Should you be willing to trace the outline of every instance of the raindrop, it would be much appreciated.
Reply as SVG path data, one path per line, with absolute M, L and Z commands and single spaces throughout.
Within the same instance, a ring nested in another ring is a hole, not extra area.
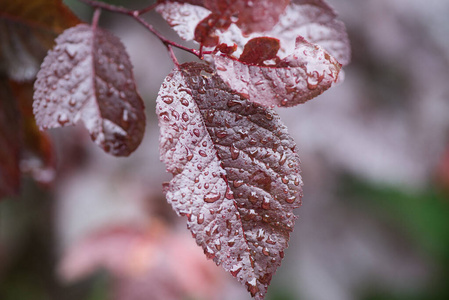
M 208 203 L 213 203 L 220 199 L 221 195 L 220 193 L 209 193 L 204 196 L 204 201 Z
M 166 104 L 170 104 L 172 103 L 174 99 L 173 96 L 167 95 L 163 96 L 162 95 L 162 99 Z
M 231 275 L 235 277 L 237 276 L 240 271 L 241 271 L 242 267 L 238 265 L 234 265 L 230 270 Z
M 296 196 L 289 196 L 291 197 L 287 197 L 285 201 L 290 204 L 291 204 L 296 200 Z
M 281 99 L 281 105 L 283 106 L 287 105 L 288 101 L 285 97 L 282 101 Z
M 194 132 L 195 136 L 200 137 L 200 133 L 199 129 L 193 129 L 193 134 Z
M 267 247 L 264 247 L 262 250 L 262 252 L 265 256 L 269 256 L 270 254 L 270 253 Z
M 189 117 L 187 113 L 185 112 L 183 112 L 182 117 L 182 119 L 186 122 L 190 121 L 189 120 Z
M 231 158 L 234 160 L 235 160 L 239 157 L 240 151 L 233 143 L 230 147 Z
M 205 157 L 207 157 L 207 153 L 203 150 L 199 150 L 198 152 L 200 156 Z
M 221 241 L 217 239 L 215 242 L 215 247 L 217 250 L 218 251 L 222 250 L 221 249 Z
M 258 194 L 257 196 L 256 192 L 251 192 L 249 196 L 248 195 L 248 199 L 251 203 L 255 204 L 256 203 L 258 199 Z
M 296 177 L 294 181 L 295 186 L 299 186 L 300 184 L 300 178 L 298 177 Z
M 191 161 L 193 158 L 193 154 L 186 146 L 185 148 L 187 152 L 187 153 L 186 157 L 188 161 Z
M 181 98 L 180 100 L 181 104 L 187 107 L 188 105 L 189 107 L 189 101 L 186 99 L 185 98 Z
M 197 218 L 197 222 L 198 224 L 202 224 L 204 221 L 204 214 L 200 213 Z
M 257 233 L 256 239 L 259 241 L 262 241 L 265 235 L 265 231 L 264 230 L 260 228 Z
M 223 138 L 227 136 L 227 132 L 224 130 L 218 130 L 220 131 L 216 131 L 216 133 L 215 133 L 218 138 Z
M 266 197 L 265 196 L 262 202 L 262 208 L 267 210 L 270 209 L 270 202 L 268 198 Z
M 234 180 L 233 183 L 233 187 L 236 188 L 237 188 L 243 185 L 244 183 L 244 181 L 242 180 Z
M 68 117 L 66 114 L 60 114 L 57 119 L 58 123 L 62 126 L 63 126 L 67 123 L 69 122 Z
M 124 66 L 123 64 L 119 64 L 117 67 L 118 71 L 123 71 L 125 67 Z

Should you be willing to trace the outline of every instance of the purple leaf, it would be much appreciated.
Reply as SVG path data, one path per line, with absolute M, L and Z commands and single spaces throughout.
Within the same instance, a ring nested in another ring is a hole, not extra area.
M 326 50 L 339 61 L 340 64 L 347 65 L 350 60 L 350 45 L 344 24 L 337 19 L 337 15 L 334 10 L 327 5 L 325 1 L 321 0 L 293 0 L 280 17 L 278 22 L 270 31 L 260 32 L 255 32 L 246 36 L 238 26 L 231 25 L 228 30 L 220 34 L 220 43 L 224 43 L 228 45 L 238 45 L 237 50 L 233 55 L 236 59 L 241 54 L 246 43 L 253 38 L 265 36 L 280 39 L 280 49 L 278 54 L 280 58 L 284 58 L 294 52 L 297 37 L 302 37 L 311 43 L 318 44 Z
M 331 56 L 323 49 L 317 45 L 312 44 L 299 37 L 294 53 L 281 60 L 271 65 L 257 65 L 251 64 L 223 55 L 215 55 L 214 58 L 217 72 L 226 83 L 234 90 L 248 97 L 249 100 L 265 106 L 292 106 L 303 103 L 319 95 L 337 81 L 338 75 L 341 67 L 337 60 Z
M 272 29 L 287 6 L 290 0 L 260 0 L 256 2 L 251 0 L 216 0 L 192 1 L 179 0 L 175 1 L 162 1 L 156 9 L 167 21 L 181 37 L 187 40 L 192 39 L 207 46 L 216 46 L 219 42 L 218 37 L 221 31 L 226 31 L 231 24 L 238 26 L 245 35 L 255 32 L 264 32 Z
M 167 199 L 179 215 L 187 216 L 188 227 L 206 255 L 243 283 L 255 298 L 263 299 L 272 276 L 281 262 L 295 218 L 292 210 L 300 206 L 302 180 L 299 173 L 299 159 L 295 151 L 296 145 L 274 111 L 251 102 L 231 90 L 211 68 L 203 64 L 187 63 L 167 76 L 159 92 L 156 109 L 161 130 L 160 145 L 161 159 L 174 177 L 165 187 Z
M 133 76 L 131 63 L 123 45 L 117 37 L 99 28 L 95 28 L 82 24 L 64 31 L 56 40 L 56 46 L 50 51 L 45 59 L 37 76 L 33 106 L 37 124 L 42 129 L 53 128 L 74 124 L 81 120 L 90 133 L 92 140 L 109 153 L 118 156 L 127 156 L 137 148 L 143 137 L 145 126 L 145 119 L 143 102 L 136 90 Z

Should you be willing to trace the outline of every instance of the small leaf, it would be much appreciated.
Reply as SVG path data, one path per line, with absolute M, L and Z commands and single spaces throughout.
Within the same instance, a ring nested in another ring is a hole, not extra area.
M 0 75 L 0 199 L 6 196 L 17 195 L 20 187 L 20 170 L 19 166 L 21 151 L 21 131 L 20 116 L 17 105 L 13 98 L 7 79 Z
M 159 92 L 156 109 L 161 130 L 160 145 L 161 158 L 174 177 L 165 187 L 167 199 L 179 215 L 187 216 L 188 227 L 208 258 L 213 259 L 246 286 L 252 295 L 258 299 L 263 299 L 272 276 L 281 262 L 295 218 L 292 210 L 300 206 L 301 187 L 302 183 L 299 173 L 299 160 L 295 150 L 295 143 L 274 111 L 250 102 L 231 90 L 211 68 L 203 64 L 187 63 L 167 76 Z
M 251 34 L 246 34 L 237 26 L 229 26 L 228 30 L 219 34 L 220 43 L 224 43 L 228 45 L 237 45 L 237 49 L 233 55 L 234 58 L 238 58 L 247 42 L 253 38 L 266 36 L 275 38 L 280 40 L 279 58 L 284 58 L 295 51 L 297 37 L 302 37 L 309 42 L 320 46 L 337 59 L 340 64 L 347 65 L 350 60 L 350 45 L 344 24 L 338 19 L 335 11 L 322 0 L 292 0 L 292 3 L 285 10 L 283 14 L 279 17 L 279 21 L 271 30 L 267 31 L 254 32 Z
M 61 0 L 13 0 L 15 1 L 2 0 L 0 3 L 0 42 L 1 46 L 0 57 L 0 73 L 7 74 L 10 78 L 20 81 L 34 79 L 40 64 L 48 49 L 53 45 L 55 37 L 59 34 L 66 28 L 74 26 L 80 22 L 76 16 L 72 14 L 70 10 L 63 5 Z
M 87 25 L 82 24 L 64 31 L 57 39 L 55 47 L 50 51 L 45 59 L 37 76 L 33 106 L 37 124 L 41 129 L 54 128 L 74 124 L 82 120 L 91 135 L 92 140 L 109 153 L 118 156 L 127 156 L 137 148 L 143 137 L 145 126 L 145 119 L 143 102 L 136 90 L 132 70 L 132 66 L 124 46 L 117 37 L 99 28 L 94 29 Z
M 244 63 L 256 65 L 262 65 L 264 61 L 273 59 L 277 57 L 277 53 L 280 47 L 279 40 L 274 38 L 264 37 L 259 38 L 255 38 L 250 40 L 245 46 L 243 52 L 240 57 L 239 60 Z
M 215 55 L 214 59 L 217 70 L 217 72 L 228 85 L 235 91 L 247 96 L 249 100 L 256 102 L 265 106 L 292 106 L 303 103 L 319 95 L 331 86 L 336 81 L 341 67 L 339 63 L 323 49 L 320 46 L 312 44 L 299 37 L 297 40 L 296 48 L 293 54 L 278 62 L 273 65 L 255 65 L 240 61 L 224 55 Z
M 226 31 L 231 24 L 235 24 L 241 29 L 242 33 L 246 35 L 256 32 L 262 32 L 271 30 L 278 21 L 280 16 L 290 1 L 291 0 L 261 0 L 257 1 L 247 0 L 216 0 L 192 1 L 179 0 L 175 1 L 161 1 L 156 10 L 160 13 L 181 37 L 187 40 L 193 39 L 205 46 L 211 47 L 216 46 L 219 42 L 220 31 Z M 196 26 L 195 31 L 191 30 Z

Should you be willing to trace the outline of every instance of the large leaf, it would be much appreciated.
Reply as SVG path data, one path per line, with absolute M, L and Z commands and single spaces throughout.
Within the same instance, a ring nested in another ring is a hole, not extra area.
M 250 100 L 266 106 L 292 106 L 303 103 L 317 96 L 330 87 L 337 79 L 341 67 L 337 60 L 328 54 L 324 49 L 317 45 L 312 44 L 299 37 L 293 54 L 273 64 L 265 65 L 261 62 L 258 64 L 253 64 L 257 61 L 254 54 L 252 57 L 252 61 L 248 62 L 239 60 L 223 55 L 215 55 L 214 59 L 217 70 L 217 72 L 228 85 L 234 90 L 247 96 Z M 267 50 L 273 47 L 268 45 Z M 245 51 L 242 56 L 247 56 Z M 259 57 L 264 57 L 262 52 Z M 261 39 L 256 38 L 251 41 Z M 265 54 L 270 52 L 264 51 Z M 251 52 L 257 54 L 257 52 Z
M 51 47 L 56 36 L 61 33 L 64 29 L 78 24 L 79 20 L 63 5 L 61 0 L 0 0 L 0 73 L 6 74 L 11 78 L 15 80 L 30 80 L 34 78 L 47 51 Z
M 21 150 L 21 130 L 20 117 L 17 105 L 12 96 L 12 93 L 8 81 L 5 77 L 0 76 L 0 199 L 5 196 L 17 194 L 20 186 L 20 172 L 19 165 Z
M 119 156 L 126 156 L 135 150 L 142 140 L 145 127 L 145 119 L 143 102 L 136 90 L 132 70 L 132 66 L 124 46 L 117 37 L 99 28 L 95 28 L 82 24 L 64 31 L 57 39 L 55 47 L 50 51 L 45 59 L 37 76 L 33 106 L 37 124 L 43 129 L 75 124 L 79 121 L 83 121 L 93 140 L 107 152 Z
M 299 160 L 295 150 L 296 145 L 274 111 L 250 102 L 231 90 L 211 68 L 204 64 L 189 63 L 183 65 L 166 77 L 157 99 L 157 112 L 161 129 L 160 148 L 161 158 L 174 177 L 166 187 L 167 199 L 179 215 L 187 216 L 188 225 L 198 244 L 203 247 L 205 254 L 247 286 L 252 295 L 259 299 L 263 299 L 272 276 L 281 262 L 295 219 L 292 210 L 300 205 L 301 188 L 302 182 L 299 173 Z

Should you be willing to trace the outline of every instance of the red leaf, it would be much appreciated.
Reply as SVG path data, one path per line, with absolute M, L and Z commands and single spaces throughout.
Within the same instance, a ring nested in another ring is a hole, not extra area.
M 250 100 L 265 106 L 292 106 L 303 103 L 317 96 L 330 87 L 337 79 L 341 67 L 339 63 L 323 49 L 316 45 L 309 43 L 302 38 L 298 38 L 295 52 L 291 55 L 273 65 L 264 65 L 260 66 L 247 63 L 222 55 L 215 55 L 214 58 L 217 72 L 228 85 L 234 90 L 242 94 L 247 96 Z
M 2 49 L 0 52 L 0 60 L 4 69 L 10 78 L 21 81 L 34 79 L 40 64 L 48 49 L 53 45 L 55 37 L 66 28 L 74 26 L 80 22 L 76 16 L 66 7 L 63 5 L 61 0 L 18 0 L 10 1 L 4 0 L 0 2 L 0 42 Z
M 241 62 L 249 64 L 258 65 L 262 65 L 264 61 L 273 59 L 277 57 L 277 53 L 280 47 L 278 39 L 265 37 L 255 38 L 249 41 L 245 46 L 242 54 L 239 59 Z
M 19 165 L 21 150 L 21 131 L 20 116 L 17 105 L 12 96 L 10 88 L 7 79 L 1 76 L 0 77 L 0 199 L 6 196 L 18 194 L 20 186 L 20 172 Z
M 301 188 L 302 182 L 299 173 L 299 160 L 295 150 L 296 146 L 275 112 L 246 100 L 231 90 L 211 68 L 204 64 L 189 63 L 183 65 L 166 77 L 158 96 L 156 109 L 161 130 L 160 146 L 161 158 L 174 176 L 166 188 L 167 199 L 178 214 L 187 216 L 190 229 L 198 244 L 202 246 L 207 257 L 211 258 L 247 286 L 252 295 L 259 299 L 263 299 L 272 276 L 281 262 L 295 218 L 292 210 L 300 205 Z
M 143 137 L 145 125 L 144 105 L 136 89 L 132 73 L 132 65 L 123 45 L 117 37 L 99 28 L 94 29 L 87 25 L 82 24 L 67 30 L 57 38 L 55 48 L 49 52 L 42 65 L 35 84 L 34 109 L 37 123 L 41 129 L 52 128 L 74 124 L 81 120 L 89 131 L 92 139 L 108 153 L 118 156 L 127 156 L 137 148 Z
M 220 43 L 231 45 L 237 44 L 238 48 L 234 54 L 234 58 L 238 58 L 247 42 L 256 37 L 266 36 L 276 38 L 280 40 L 280 49 L 278 55 L 280 58 L 284 58 L 294 52 L 297 37 L 304 37 L 308 42 L 317 44 L 321 46 L 339 61 L 343 65 L 347 65 L 350 60 L 350 46 L 345 27 L 343 23 L 337 19 L 337 15 L 334 10 L 327 5 L 325 1 L 321 0 L 293 0 L 291 4 L 286 8 L 284 13 L 280 16 L 279 21 L 270 31 L 260 32 L 255 32 L 246 36 L 238 26 L 230 26 L 228 30 L 219 35 Z
M 198 42 L 210 47 L 215 46 L 219 43 L 219 39 L 220 31 L 226 31 L 231 24 L 236 24 L 242 31 L 246 35 L 255 32 L 262 32 L 271 30 L 278 21 L 280 16 L 288 4 L 290 0 L 260 0 L 256 2 L 251 0 L 206 0 L 202 1 L 162 1 L 156 9 L 167 21 L 182 38 L 189 40 L 194 39 Z M 190 28 L 196 27 L 193 35 Z

